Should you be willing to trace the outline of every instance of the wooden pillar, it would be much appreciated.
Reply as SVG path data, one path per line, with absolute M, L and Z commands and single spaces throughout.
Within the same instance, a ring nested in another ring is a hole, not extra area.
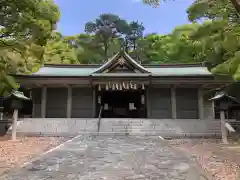
M 226 130 L 225 123 L 226 123 L 225 120 L 225 115 L 224 111 L 220 111 L 221 126 L 221 128 L 222 140 L 223 144 L 228 144 L 227 135 L 227 128 Z
M 215 103 L 216 102 L 212 101 L 212 119 L 215 119 Z
M 70 85 L 66 88 L 68 88 L 67 99 L 67 118 L 71 118 L 72 108 L 72 86 Z
M 44 86 L 42 88 L 42 92 L 41 107 L 41 117 L 44 118 L 46 117 L 46 109 L 47 95 L 47 88 L 48 87 Z
M 32 100 L 32 118 L 36 117 L 35 116 L 36 107 L 35 102 L 36 104 L 35 100 L 36 102 L 35 97 L 34 95 L 36 94 L 33 93 L 34 89 L 31 89 L 31 95 L 30 96 Z
M 204 103 L 203 94 L 203 90 L 204 89 L 200 88 L 198 90 L 198 105 L 199 119 L 204 119 Z
M 146 102 L 147 114 L 147 118 L 150 118 L 150 107 L 151 109 L 150 104 L 150 98 L 149 91 L 149 87 L 147 87 L 146 90 L 146 100 L 145 104 Z
M 35 103 L 33 99 L 32 104 L 32 118 L 36 117 L 35 116 Z
M 96 114 L 96 90 L 94 86 L 92 87 L 93 93 L 93 112 L 92 117 L 94 118 Z
M 172 115 L 172 119 L 176 119 L 177 118 L 177 114 L 176 99 L 176 88 L 175 87 L 171 87 L 171 103 Z

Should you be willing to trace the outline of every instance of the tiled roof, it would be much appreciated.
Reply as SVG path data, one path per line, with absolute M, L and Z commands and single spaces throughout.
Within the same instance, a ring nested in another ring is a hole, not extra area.
M 164 64 L 154 65 L 142 65 L 133 59 L 125 52 L 120 52 L 108 60 L 105 64 L 101 65 L 47 65 L 40 68 L 38 72 L 28 75 L 23 76 L 28 76 L 35 77 L 33 76 L 50 77 L 79 77 L 98 76 L 102 76 L 100 77 L 107 76 L 135 76 L 133 77 L 140 76 L 154 76 L 158 77 L 175 76 L 212 76 L 212 73 L 205 67 L 200 64 L 196 65 L 191 64 L 169 65 Z M 129 65 L 131 69 L 137 70 L 130 73 L 107 73 L 109 69 L 119 66 L 123 66 L 124 65 Z
M 145 69 L 150 72 L 152 76 L 212 76 L 212 74 L 206 67 L 198 66 L 188 66 L 184 67 L 183 65 L 181 66 L 163 66 L 159 65 L 159 67 L 146 67 Z M 49 77 L 49 76 L 70 77 L 78 77 L 88 76 L 92 75 L 93 72 L 99 68 L 95 67 L 86 67 L 70 66 L 66 67 L 62 66 L 54 66 L 56 67 L 50 66 L 51 67 L 45 66 L 47 67 L 41 67 L 39 71 L 30 75 L 25 75 L 28 76 L 40 76 L 45 77 L 43 76 Z M 104 73 L 102 74 L 97 74 L 100 76 L 105 76 L 103 75 L 109 76 L 113 76 L 117 74 L 113 73 Z M 143 74 L 141 73 L 122 73 L 122 75 L 131 75 L 131 74 L 135 76 L 138 74 Z

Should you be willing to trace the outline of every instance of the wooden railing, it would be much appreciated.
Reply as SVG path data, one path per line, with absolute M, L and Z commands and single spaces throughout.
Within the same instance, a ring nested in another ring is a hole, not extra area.
M 103 109 L 103 105 L 102 107 L 101 105 L 98 117 L 98 124 L 97 122 L 98 128 L 98 133 L 100 131 L 101 121 L 101 117 Z

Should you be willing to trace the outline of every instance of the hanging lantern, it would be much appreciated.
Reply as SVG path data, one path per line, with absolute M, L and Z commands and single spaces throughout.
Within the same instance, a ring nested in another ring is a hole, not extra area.
M 98 87 L 98 91 L 101 91 L 101 85 L 99 83 Z
M 104 110 L 108 110 L 108 104 L 104 104 Z
M 134 83 L 133 85 L 131 81 L 130 83 L 130 89 L 134 89 Z
M 101 96 L 98 96 L 98 104 L 101 104 Z
M 109 85 L 107 83 L 106 85 L 106 89 L 108 92 L 109 88 Z
M 141 95 L 141 103 L 144 104 L 145 104 L 145 96 L 143 95 Z
M 129 87 L 129 83 L 126 84 L 126 88 L 128 91 Z
M 133 86 L 135 91 L 136 89 L 137 91 L 137 84 L 135 84 Z
M 119 84 L 119 89 L 122 90 L 122 84 Z
M 113 82 L 112 86 L 112 90 L 115 90 L 115 84 Z
M 124 81 L 123 84 L 123 89 L 126 89 L 126 85 Z
M 146 89 L 145 88 L 144 84 L 142 84 L 142 90 Z

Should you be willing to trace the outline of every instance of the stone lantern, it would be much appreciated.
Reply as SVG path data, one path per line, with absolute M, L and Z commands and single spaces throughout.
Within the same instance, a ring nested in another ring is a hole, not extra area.
M 30 98 L 29 98 L 25 96 L 24 96 L 23 92 L 18 91 L 14 90 L 13 90 L 8 98 L 12 99 L 11 100 L 11 106 L 14 111 L 13 114 L 12 132 L 12 140 L 16 140 L 16 135 L 17 123 L 18 115 L 18 111 L 23 108 L 23 101 L 30 100 Z
M 226 94 L 225 92 L 222 92 L 218 93 L 212 98 L 209 100 L 219 103 L 220 107 L 219 106 L 220 112 L 221 128 L 222 136 L 222 140 L 224 144 L 228 144 L 227 135 L 226 123 L 225 118 L 225 112 L 234 105 L 234 103 L 240 104 L 240 102 L 235 98 Z

